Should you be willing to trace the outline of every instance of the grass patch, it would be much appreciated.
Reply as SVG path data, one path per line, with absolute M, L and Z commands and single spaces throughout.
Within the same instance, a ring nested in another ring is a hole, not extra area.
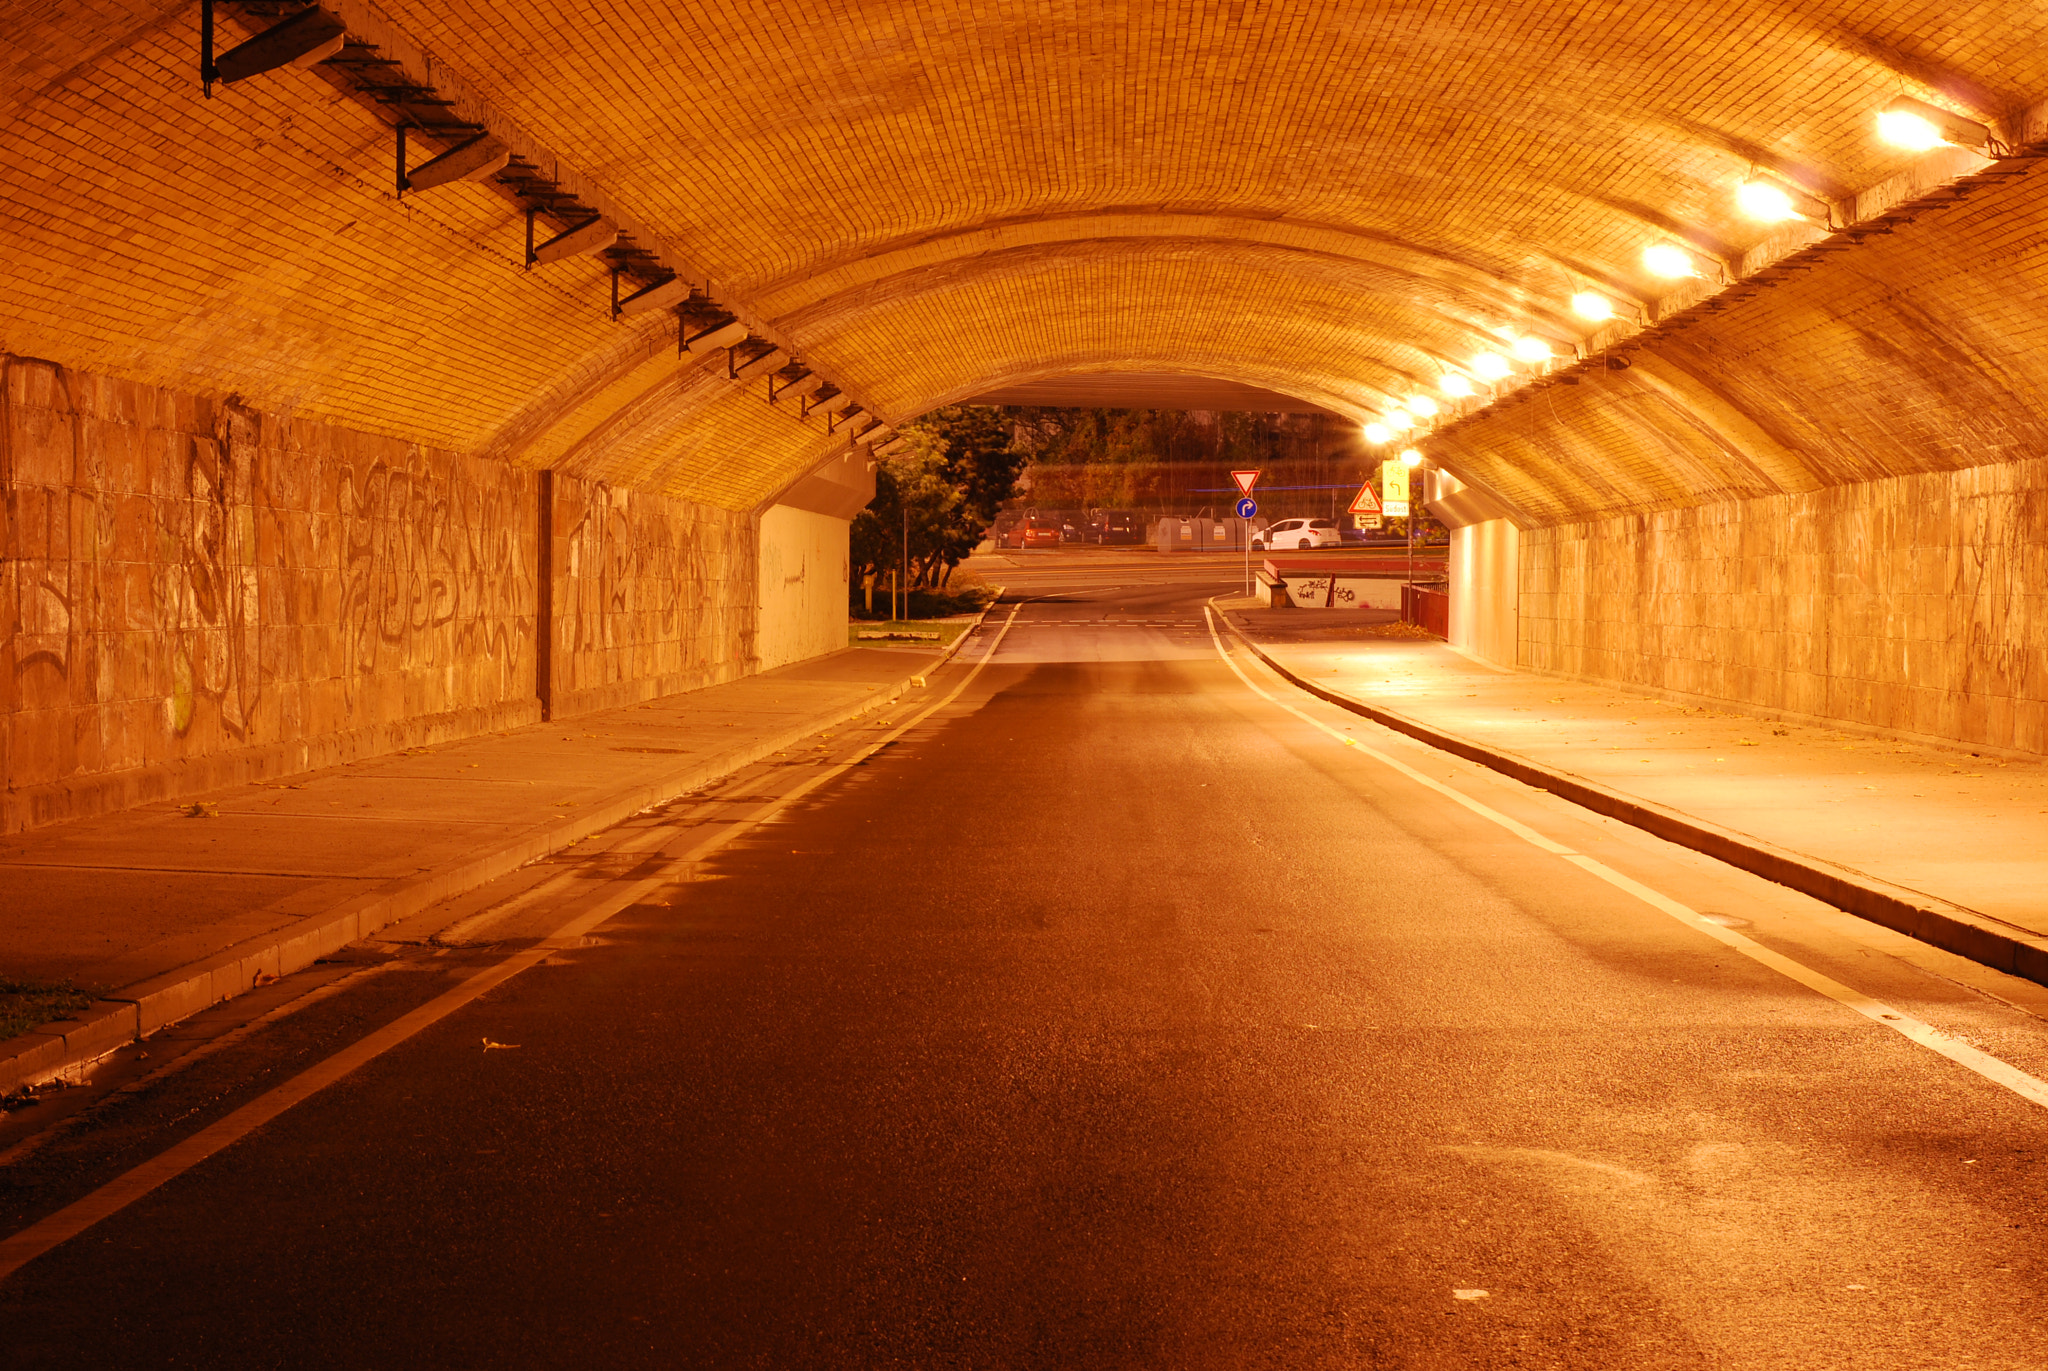
M 908 620 L 849 621 L 848 644 L 852 646 L 919 646 L 940 649 L 950 646 L 956 639 L 973 627 L 972 623 L 912 619 Z M 864 634 L 895 633 L 907 635 L 940 635 L 935 637 L 906 638 L 894 641 L 860 637 Z
M 996 590 L 976 574 L 958 571 L 945 591 L 918 589 L 910 593 L 905 611 L 907 620 L 922 620 L 980 611 L 996 599 Z M 876 612 L 882 620 L 868 619 L 868 627 L 875 629 L 887 620 L 892 608 L 885 586 L 878 586 L 875 595 Z M 850 602 L 850 615 L 857 620 L 867 612 L 864 592 L 856 588 Z
M 47 1022 L 74 1014 L 89 1005 L 95 997 L 67 981 L 49 982 L 11 979 L 0 976 L 0 1040 L 19 1035 Z

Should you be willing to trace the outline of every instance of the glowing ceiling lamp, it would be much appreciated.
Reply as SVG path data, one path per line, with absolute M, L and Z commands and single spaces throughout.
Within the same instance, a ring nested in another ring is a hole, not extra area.
M 1582 291 L 1572 295 L 1571 304 L 1573 311 L 1581 317 L 1593 321 L 1605 321 L 1613 316 L 1613 308 L 1611 303 L 1606 297 L 1594 292 Z
M 1414 448 L 1408 448 L 1400 453 L 1400 460 L 1407 466 L 1412 468 L 1420 465 L 1423 460 L 1422 454 Z
M 1796 219 L 1825 223 L 1828 218 L 1828 207 L 1825 202 L 1788 182 L 1765 173 L 1754 173 L 1737 188 L 1737 207 L 1748 217 L 1764 222 L 1780 222 Z
M 1682 247 L 1670 242 L 1660 242 L 1646 248 L 1642 258 L 1645 268 L 1653 274 L 1665 278 L 1680 278 L 1693 276 L 1697 274 L 1692 255 Z
M 1473 359 L 1472 370 L 1485 381 L 1498 381 L 1511 373 L 1513 367 L 1506 359 L 1495 353 L 1489 352 L 1482 352 Z
M 1541 338 L 1526 335 L 1515 340 L 1511 350 L 1518 360 L 1533 364 L 1549 360 L 1552 351 L 1550 345 Z
M 1983 148 L 1991 142 L 1991 131 L 1987 126 L 1954 114 L 1937 106 L 1901 95 L 1890 102 L 1877 115 L 1878 133 L 1883 141 L 1911 151 L 1926 151 L 1938 146 L 1951 145 L 1968 148 Z
M 1373 422 L 1365 425 L 1363 430 L 1366 441 L 1375 445 L 1381 445 L 1391 441 L 1394 432 L 1383 423 Z
M 1453 372 L 1445 375 L 1440 384 L 1440 388 L 1446 395 L 1456 398 L 1468 397 L 1474 394 L 1474 387 L 1468 378 L 1461 374 Z
M 1424 395 L 1414 395 L 1403 402 L 1408 410 L 1419 418 L 1431 418 L 1439 412 L 1439 407 L 1434 400 Z

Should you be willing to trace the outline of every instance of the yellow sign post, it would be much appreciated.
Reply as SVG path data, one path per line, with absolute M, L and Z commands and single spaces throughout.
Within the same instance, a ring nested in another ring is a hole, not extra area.
M 1385 517 L 1405 519 L 1409 516 L 1409 468 L 1397 458 L 1384 461 L 1381 467 L 1382 510 Z

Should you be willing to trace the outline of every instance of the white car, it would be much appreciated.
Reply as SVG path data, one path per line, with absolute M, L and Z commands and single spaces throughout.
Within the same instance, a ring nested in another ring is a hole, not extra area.
M 1317 547 L 1341 546 L 1342 540 L 1336 521 L 1332 519 L 1283 519 L 1253 536 L 1252 545 L 1253 550 L 1296 548 L 1304 550 Z

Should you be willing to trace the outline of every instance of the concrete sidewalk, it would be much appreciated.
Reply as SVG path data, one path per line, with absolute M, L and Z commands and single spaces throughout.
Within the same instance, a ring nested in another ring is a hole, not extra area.
M 1813 865 L 1864 878 L 1864 885 L 1917 893 L 1929 909 L 1945 905 L 1980 916 L 1993 936 L 2004 926 L 2020 943 L 2048 939 L 2048 762 L 1771 718 L 1599 684 L 1488 666 L 1389 621 L 1394 615 L 1366 611 L 1262 610 L 1233 599 L 1218 606 L 1273 662 L 1314 688 L 1563 777 L 1749 840 L 1759 849 L 1806 856 Z
M 860 647 L 729 683 L 628 707 L 368 760 L 268 783 L 235 787 L 190 801 L 147 806 L 0 839 L 0 977 L 71 982 L 102 997 L 79 1016 L 0 1043 L 0 1095 L 105 1052 L 269 978 L 286 974 L 385 925 L 489 881 L 652 805 L 685 793 L 899 696 L 943 659 L 939 651 Z

